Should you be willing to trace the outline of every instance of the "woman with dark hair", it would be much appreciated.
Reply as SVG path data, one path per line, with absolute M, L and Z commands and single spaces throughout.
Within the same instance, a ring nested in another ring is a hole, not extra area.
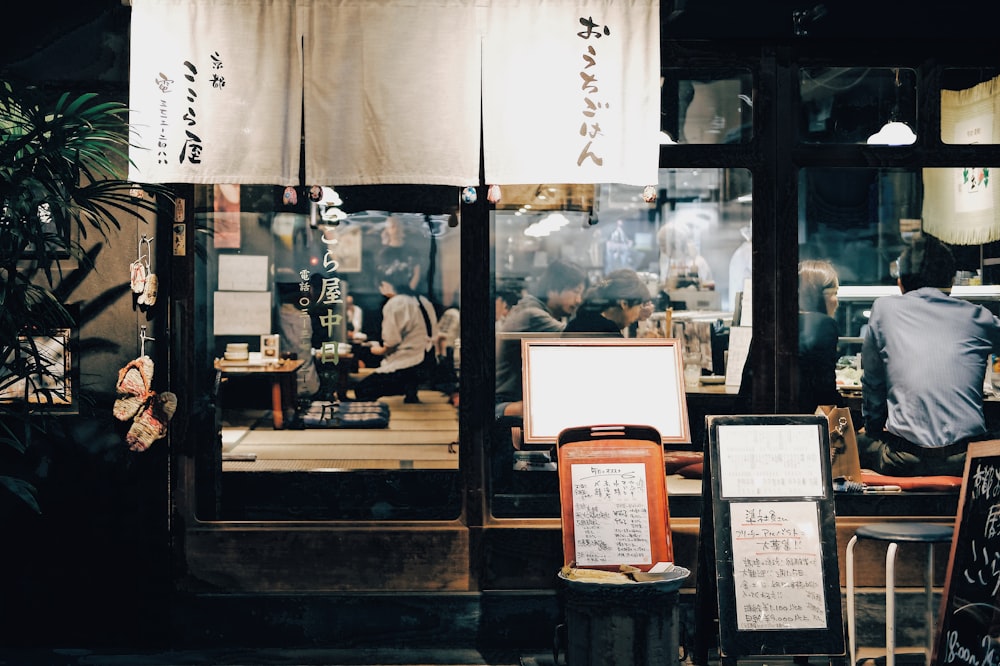
M 843 405 L 843 399 L 837 390 L 836 377 L 836 366 L 839 355 L 838 349 L 839 331 L 834 315 L 838 306 L 837 292 L 839 287 L 838 274 L 832 263 L 824 260 L 805 260 L 799 263 L 799 289 L 798 293 L 799 309 L 799 411 L 803 413 L 814 413 L 818 405 Z
M 583 301 L 576 313 L 564 329 L 564 333 L 572 333 L 605 334 L 618 337 L 624 337 L 623 330 L 639 320 L 644 304 L 650 301 L 649 292 L 645 284 L 633 269 L 620 269 L 610 273 L 599 282 L 588 289 L 583 297 Z
M 387 298 L 382 310 L 381 342 L 373 342 L 370 352 L 377 357 L 381 357 L 381 361 L 374 371 L 355 386 L 355 396 L 358 400 L 369 401 L 388 395 L 405 395 L 404 402 L 411 403 L 420 402 L 416 390 L 426 374 L 425 360 L 429 349 L 433 355 L 433 335 L 437 320 L 434 308 L 428 299 L 415 293 L 411 285 L 417 270 L 412 264 L 396 260 L 383 267 L 379 288 L 380 293 Z

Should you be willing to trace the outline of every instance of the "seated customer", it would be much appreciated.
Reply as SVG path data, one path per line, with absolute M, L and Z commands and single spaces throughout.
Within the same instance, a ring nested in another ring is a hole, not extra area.
M 623 331 L 639 320 L 643 311 L 643 305 L 651 300 L 647 287 L 634 270 L 628 269 L 620 269 L 610 273 L 597 284 L 592 286 L 585 292 L 582 303 L 564 330 L 564 334 L 602 334 L 620 337 L 624 337 Z
M 384 268 L 379 287 L 380 291 L 387 299 L 382 311 L 381 343 L 376 342 L 371 345 L 371 352 L 382 359 L 377 368 L 355 386 L 355 396 L 358 400 L 371 401 L 387 395 L 405 395 L 404 403 L 418 403 L 417 387 L 426 377 L 426 352 L 433 349 L 433 330 L 437 322 L 434 308 L 428 299 L 415 293 L 410 285 L 417 268 L 404 262 L 395 262 Z
M 934 237 L 918 233 L 898 260 L 898 283 L 902 294 L 878 298 L 874 303 L 862 347 L 864 434 L 858 434 L 862 467 L 884 474 L 899 476 L 943 475 L 961 476 L 964 472 L 965 452 L 970 441 L 989 439 L 983 411 L 983 384 L 989 355 L 1000 346 L 1000 320 L 984 307 L 949 296 L 956 265 L 949 249 Z
M 834 315 L 838 306 L 837 294 L 839 285 L 838 275 L 832 263 L 825 260 L 803 260 L 799 265 L 799 290 L 798 294 L 799 310 L 799 346 L 798 350 L 799 370 L 799 412 L 813 414 L 819 405 L 833 405 L 842 406 L 844 402 L 837 389 L 836 378 L 836 366 L 838 357 L 839 330 Z
M 548 265 L 530 294 L 525 294 L 511 310 L 500 328 L 500 333 L 517 332 L 538 332 L 561 333 L 566 325 L 564 319 L 573 315 L 580 304 L 586 280 L 586 273 L 576 264 L 561 260 L 555 260 Z M 520 339 L 513 338 L 497 340 L 495 387 L 495 407 L 497 420 L 507 417 L 519 418 L 523 416 L 522 356 Z

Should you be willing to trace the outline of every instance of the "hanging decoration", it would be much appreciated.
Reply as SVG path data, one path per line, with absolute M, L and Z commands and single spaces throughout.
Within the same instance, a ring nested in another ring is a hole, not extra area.
M 969 165 L 955 168 L 927 168 L 923 170 L 924 192 L 922 216 L 924 231 L 947 243 L 963 245 L 983 244 L 1000 240 L 1000 195 L 990 167 Z M 951 144 L 995 144 L 1000 142 L 1000 76 L 967 89 L 959 91 L 941 90 L 941 141 Z
M 494 184 L 489 186 L 488 191 L 487 200 L 492 204 L 496 204 L 500 202 L 502 198 L 502 194 L 501 189 L 499 185 Z
M 152 390 L 154 367 L 153 360 L 145 353 L 145 342 L 154 339 L 146 335 L 146 326 L 140 328 L 140 355 L 120 369 L 116 386 L 116 398 L 113 408 L 113 415 L 120 421 L 133 420 L 126 435 L 126 441 L 131 451 L 143 451 L 148 449 L 152 443 L 166 435 L 168 423 L 174 414 L 177 406 L 177 396 L 171 392 L 158 393 Z
M 130 264 L 130 286 L 133 293 L 141 296 L 145 290 L 150 271 L 150 259 L 151 241 L 144 233 L 138 242 L 137 259 Z
M 138 261 L 143 262 L 143 267 L 142 271 L 145 275 L 142 290 L 137 299 L 137 304 L 141 306 L 151 307 L 155 304 L 158 293 L 158 278 L 152 271 L 151 264 L 152 244 L 152 240 L 144 235 L 139 242 L 139 251 L 140 257 Z M 143 254 L 143 247 L 145 247 L 145 251 Z

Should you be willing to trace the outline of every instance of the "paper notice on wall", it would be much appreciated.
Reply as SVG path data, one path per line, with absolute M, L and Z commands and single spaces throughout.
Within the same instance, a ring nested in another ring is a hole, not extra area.
M 261 335 L 271 333 L 272 329 L 271 309 L 272 296 L 270 291 L 259 292 L 217 291 L 214 295 L 214 335 Z
M 740 387 L 746 362 L 748 357 L 752 335 L 752 329 L 748 326 L 735 326 L 730 329 L 728 353 L 726 367 L 726 386 Z
M 269 290 L 268 267 L 268 257 L 264 255 L 249 255 L 219 254 L 218 259 L 218 290 L 223 291 L 256 291 L 263 292 Z

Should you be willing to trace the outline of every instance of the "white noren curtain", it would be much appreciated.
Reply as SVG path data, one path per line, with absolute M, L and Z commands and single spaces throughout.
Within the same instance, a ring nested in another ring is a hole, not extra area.
M 464 186 L 479 183 L 480 56 L 474 0 L 300 0 L 307 10 L 305 44 L 305 82 L 306 172 L 311 183 L 346 185 L 417 183 Z
M 483 117 L 485 174 L 487 183 L 596 183 L 615 182 L 639 185 L 656 183 L 659 151 L 660 101 L 659 0 L 491 0 L 484 9 Z
M 294 0 L 132 0 L 130 67 L 130 123 L 134 131 L 133 142 L 142 148 L 129 151 L 133 163 L 128 178 L 141 182 L 163 182 L 257 184 L 298 184 L 301 126 L 301 52 Z

